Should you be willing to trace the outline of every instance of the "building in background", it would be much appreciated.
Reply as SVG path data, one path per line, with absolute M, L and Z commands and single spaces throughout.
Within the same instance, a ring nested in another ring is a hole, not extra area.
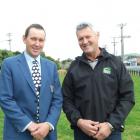
M 124 58 L 124 64 L 127 66 L 140 66 L 140 54 L 127 54 L 129 55 L 125 55 Z

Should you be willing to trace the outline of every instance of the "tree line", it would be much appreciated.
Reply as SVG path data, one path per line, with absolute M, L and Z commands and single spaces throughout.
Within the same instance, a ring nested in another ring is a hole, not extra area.
M 2 63 L 5 58 L 13 56 L 20 54 L 22 53 L 18 51 L 12 52 L 14 51 L 5 50 L 1 50 L 0 48 L 0 69 L 2 64 Z M 49 56 L 45 56 L 45 54 L 43 51 L 41 54 L 42 57 L 47 58 L 52 61 L 56 63 L 57 64 L 57 68 L 60 69 L 61 69 L 61 62 L 58 61 L 60 60 L 55 60 L 55 59 Z

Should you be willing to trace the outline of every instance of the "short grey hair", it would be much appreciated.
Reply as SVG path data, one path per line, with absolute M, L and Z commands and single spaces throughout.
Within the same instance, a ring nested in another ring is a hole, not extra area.
M 84 22 L 79 24 L 78 24 L 76 28 L 76 32 L 83 29 L 88 27 L 92 29 L 93 31 L 93 27 L 92 24 Z

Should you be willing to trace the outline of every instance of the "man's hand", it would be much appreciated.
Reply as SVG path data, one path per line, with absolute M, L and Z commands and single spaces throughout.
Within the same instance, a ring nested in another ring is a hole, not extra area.
M 31 135 L 36 139 L 34 140 L 43 140 L 43 138 L 45 138 L 48 134 L 50 130 L 50 127 L 48 123 L 44 122 L 45 123 L 41 123 L 37 124 L 38 126 L 37 130 L 32 132 L 31 131 Z
M 106 122 L 102 123 L 101 123 L 98 125 L 99 129 L 98 133 L 94 136 L 92 137 L 95 138 L 98 140 L 103 140 L 107 138 L 111 133 L 111 130 L 109 124 Z
M 36 131 L 38 128 L 38 124 L 33 122 L 32 122 L 27 129 L 31 132 L 31 133 Z
M 98 127 L 99 122 L 91 121 L 92 120 L 79 119 L 77 122 L 77 126 L 86 134 L 89 136 L 93 136 L 97 134 L 99 127 L 99 125 Z

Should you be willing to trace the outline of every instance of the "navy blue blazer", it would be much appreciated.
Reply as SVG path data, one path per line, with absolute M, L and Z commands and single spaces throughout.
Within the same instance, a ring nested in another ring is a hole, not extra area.
M 36 107 L 37 105 L 34 85 L 32 79 L 28 65 L 25 59 L 24 54 L 21 54 L 16 56 L 5 59 L 3 63 L 0 75 L 0 105 L 5 115 L 4 124 L 3 139 L 6 140 L 31 140 L 33 139 L 28 130 L 24 132 L 22 132 L 26 125 L 31 121 L 35 122 L 36 118 Z M 41 77 L 42 77 L 40 93 L 40 122 L 50 122 L 55 128 L 58 121 L 61 112 L 62 100 L 61 88 L 58 76 L 56 64 L 49 60 L 42 58 L 41 59 Z M 56 128 L 55 130 L 50 132 L 49 135 L 43 140 L 57 140 L 56 132 Z

